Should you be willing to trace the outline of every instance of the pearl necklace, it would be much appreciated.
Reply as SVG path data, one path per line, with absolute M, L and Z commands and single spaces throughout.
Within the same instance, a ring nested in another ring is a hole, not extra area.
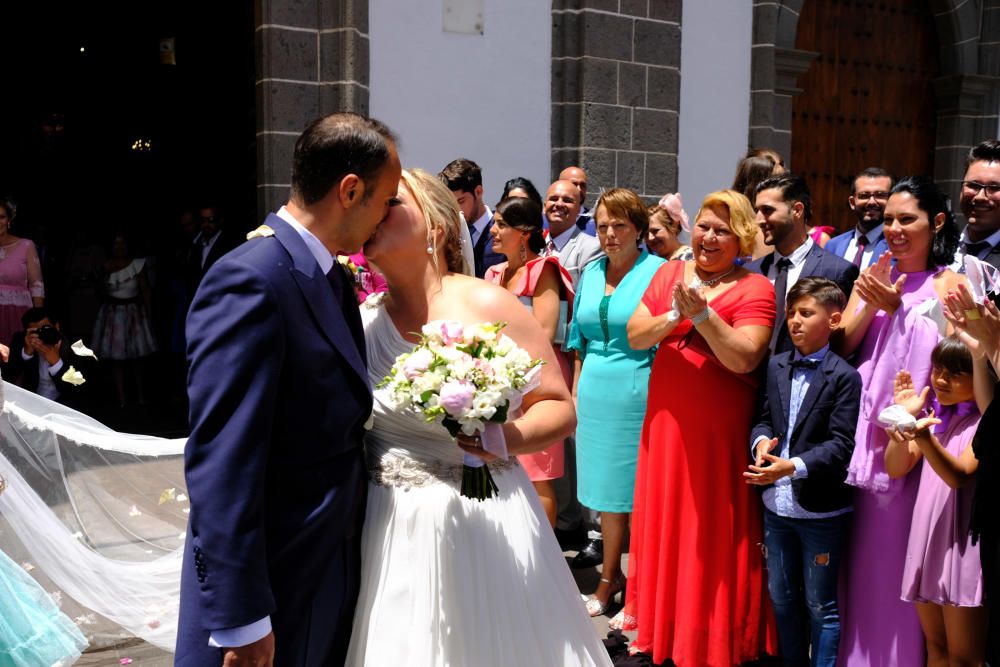
M 724 278 L 734 272 L 736 268 L 735 264 L 729 270 L 718 276 L 714 278 L 710 279 L 702 279 L 698 274 L 696 268 L 695 275 L 701 283 L 703 285 L 709 287 L 713 287 Z

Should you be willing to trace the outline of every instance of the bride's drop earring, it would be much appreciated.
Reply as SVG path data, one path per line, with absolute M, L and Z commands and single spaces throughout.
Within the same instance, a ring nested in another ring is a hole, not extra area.
M 434 248 L 431 239 L 428 239 L 428 244 L 426 248 L 426 251 L 428 255 L 433 255 L 434 253 Z

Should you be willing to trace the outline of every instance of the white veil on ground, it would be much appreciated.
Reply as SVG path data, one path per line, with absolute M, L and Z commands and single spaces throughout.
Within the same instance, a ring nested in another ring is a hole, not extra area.
M 7 383 L 0 382 L 0 473 L 7 481 L 6 491 L 0 495 L 0 548 L 33 575 L 79 626 L 93 646 L 114 644 L 135 635 L 164 650 L 173 651 L 176 636 L 181 566 L 188 507 L 183 475 L 183 440 L 117 433 L 85 415 Z

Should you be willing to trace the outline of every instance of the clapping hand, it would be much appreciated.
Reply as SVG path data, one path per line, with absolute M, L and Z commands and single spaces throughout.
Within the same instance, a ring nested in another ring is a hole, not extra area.
M 904 408 L 907 412 L 915 417 L 920 413 L 924 406 L 930 390 L 929 386 L 925 387 L 919 394 L 916 392 L 910 372 L 905 370 L 900 370 L 896 375 L 893 385 L 893 393 L 894 403 Z
M 1000 343 L 1000 311 L 992 301 L 987 300 L 985 304 L 978 304 L 966 284 L 962 283 L 949 290 L 945 299 L 944 315 L 959 333 L 961 338 L 977 357 L 987 354 L 992 354 Z
M 708 302 L 700 288 L 693 288 L 680 281 L 675 284 L 673 291 L 673 297 L 676 308 L 682 317 L 688 319 L 703 312 L 708 306 Z
M 863 271 L 855 283 L 855 289 L 864 301 L 872 307 L 882 310 L 891 315 L 898 309 L 901 303 L 902 289 L 906 279 L 906 275 L 902 273 L 894 283 L 890 282 L 891 278 L 891 253 L 885 252 L 879 258 L 876 263 Z
M 764 486 L 772 484 L 782 478 L 794 474 L 796 466 L 789 460 L 775 456 L 769 452 L 776 448 L 779 442 L 776 437 L 769 440 L 761 439 L 757 445 L 755 453 L 755 463 L 749 466 L 749 472 L 744 472 L 743 476 L 747 484 Z
M 891 439 L 901 444 L 905 444 L 910 440 L 915 440 L 921 449 L 925 444 L 926 438 L 929 433 L 929 427 L 933 425 L 942 424 L 941 420 L 935 417 L 933 410 L 929 416 L 918 420 L 912 430 L 903 432 L 891 427 L 885 429 Z

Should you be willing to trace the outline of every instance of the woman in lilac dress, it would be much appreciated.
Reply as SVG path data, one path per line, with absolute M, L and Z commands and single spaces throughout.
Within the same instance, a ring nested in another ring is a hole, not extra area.
M 977 360 L 975 367 L 969 348 L 954 335 L 940 341 L 932 353 L 931 385 L 935 395 L 930 416 L 922 416 L 929 391 L 916 392 L 907 370 L 898 371 L 895 386 L 895 403 L 917 419 L 916 427 L 910 430 L 889 429 L 890 441 L 886 450 L 886 468 L 891 477 L 903 477 L 923 461 L 919 486 L 911 524 L 902 584 L 902 599 L 914 603 L 925 636 L 929 664 L 982 665 L 984 659 L 987 616 L 983 603 L 983 580 L 979 548 L 969 532 L 978 463 L 972 448 L 972 440 L 980 420 L 980 411 L 975 399 L 974 374 L 990 373 L 983 359 Z
M 886 431 L 877 420 L 879 412 L 893 403 L 895 374 L 901 369 L 908 369 L 918 392 L 928 385 L 931 367 L 931 352 L 946 329 L 941 306 L 948 289 L 963 278 L 943 267 L 952 262 L 959 235 L 945 195 L 928 177 L 910 177 L 902 179 L 893 189 L 885 211 L 884 233 L 890 250 L 859 276 L 844 315 L 843 357 L 858 352 L 857 361 L 863 387 L 855 449 L 848 470 L 847 483 L 856 487 L 854 528 L 842 579 L 842 628 L 839 664 L 856 667 L 889 667 L 924 664 L 924 643 L 918 617 L 912 605 L 899 599 L 912 512 L 920 476 L 919 468 L 898 479 L 891 479 L 885 468 Z

